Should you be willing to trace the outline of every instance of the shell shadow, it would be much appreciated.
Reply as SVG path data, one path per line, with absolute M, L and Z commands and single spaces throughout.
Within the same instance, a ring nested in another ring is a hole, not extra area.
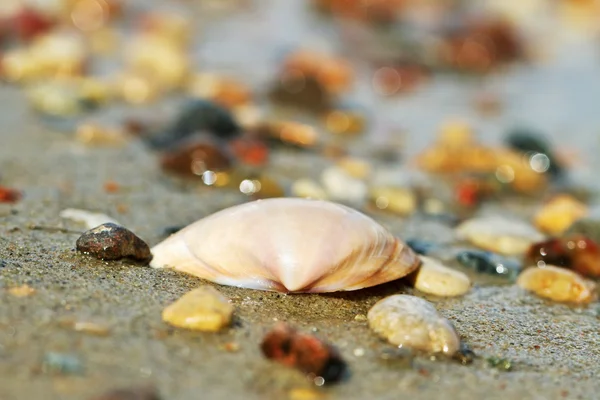
M 353 301 L 361 301 L 390 296 L 396 294 L 412 294 L 414 290 L 408 285 L 408 281 L 404 278 L 367 288 L 365 288 L 353 291 L 343 291 L 327 293 L 319 293 L 320 296 L 331 298 L 335 298 Z

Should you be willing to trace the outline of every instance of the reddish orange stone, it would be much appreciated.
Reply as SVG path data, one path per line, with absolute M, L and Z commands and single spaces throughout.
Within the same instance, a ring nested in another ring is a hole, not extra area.
M 529 260 L 535 263 L 543 262 L 547 264 L 571 269 L 585 276 L 596 278 L 600 278 L 600 248 L 597 243 L 583 236 L 576 235 L 565 238 L 557 239 L 553 239 L 532 245 L 528 252 L 527 256 Z
M 260 166 L 264 164 L 268 161 L 269 151 L 265 143 L 259 140 L 253 139 L 242 138 L 233 140 L 230 145 L 233 152 L 240 161 L 246 164 L 254 166 Z
M 41 34 L 45 33 L 54 25 L 54 21 L 37 11 L 24 6 L 12 19 L 12 31 L 20 40 L 28 41 Z
M 104 184 L 104 190 L 108 193 L 115 193 L 119 191 L 120 189 L 120 187 L 118 183 L 114 181 L 106 181 Z
M 0 203 L 14 203 L 18 201 L 22 198 L 22 195 L 20 191 L 13 189 L 5 187 L 0 186 Z
M 262 352 L 268 358 L 290 367 L 294 367 L 308 374 L 312 374 L 322 377 L 326 383 L 330 383 L 338 381 L 343 378 L 347 368 L 345 363 L 335 348 L 312 335 L 303 334 L 296 331 L 295 329 L 284 323 L 278 323 L 265 337 L 261 345 Z

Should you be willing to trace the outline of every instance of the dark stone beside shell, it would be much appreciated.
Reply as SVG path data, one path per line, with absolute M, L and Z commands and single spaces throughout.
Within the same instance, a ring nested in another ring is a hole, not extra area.
M 130 259 L 141 262 L 145 264 L 149 263 L 152 257 L 149 246 L 141 239 L 124 227 L 111 223 L 105 223 L 86 232 L 78 238 L 76 244 L 77 250 L 83 253 L 91 255 L 102 260 L 113 260 Z
M 112 390 L 101 395 L 93 398 L 90 400 L 161 400 L 160 396 L 155 388 L 151 386 L 140 386 L 136 387 Z

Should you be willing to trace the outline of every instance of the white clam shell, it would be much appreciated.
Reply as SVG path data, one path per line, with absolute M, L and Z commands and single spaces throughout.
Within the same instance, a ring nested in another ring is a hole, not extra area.
M 362 213 L 342 205 L 325 201 L 294 198 L 277 198 L 256 201 L 225 209 L 192 224 L 152 248 L 153 259 L 150 265 L 155 268 L 169 267 L 221 284 L 255 289 L 288 292 L 327 292 L 355 290 L 391 281 L 407 275 L 419 265 L 420 261 L 414 252 L 380 225 Z

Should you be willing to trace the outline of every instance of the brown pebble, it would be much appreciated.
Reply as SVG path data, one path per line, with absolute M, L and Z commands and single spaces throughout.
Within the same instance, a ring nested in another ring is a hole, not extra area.
M 160 400 L 161 398 L 158 393 L 157 389 L 152 386 L 140 386 L 138 387 L 127 388 L 121 389 L 117 389 L 109 391 L 99 396 L 93 397 L 89 400 Z
M 151 260 L 152 256 L 149 248 L 147 244 L 133 233 L 125 228 L 113 223 L 105 223 L 86 232 L 78 238 L 76 244 L 77 250 L 85 254 L 88 254 L 102 260 L 118 260 L 126 258 L 142 262 L 146 264 Z
M 166 171 L 184 176 L 200 176 L 207 171 L 221 171 L 230 168 L 231 164 L 230 160 L 218 147 L 205 143 L 192 142 L 181 146 L 174 150 L 166 153 L 161 158 L 161 167 Z
M 262 342 L 261 349 L 264 355 L 268 358 L 290 367 L 294 367 L 308 374 L 313 374 L 323 378 L 327 384 L 341 380 L 345 375 L 347 368 L 346 364 L 334 347 L 312 335 L 298 333 L 295 329 L 284 323 L 279 323 L 266 335 Z

